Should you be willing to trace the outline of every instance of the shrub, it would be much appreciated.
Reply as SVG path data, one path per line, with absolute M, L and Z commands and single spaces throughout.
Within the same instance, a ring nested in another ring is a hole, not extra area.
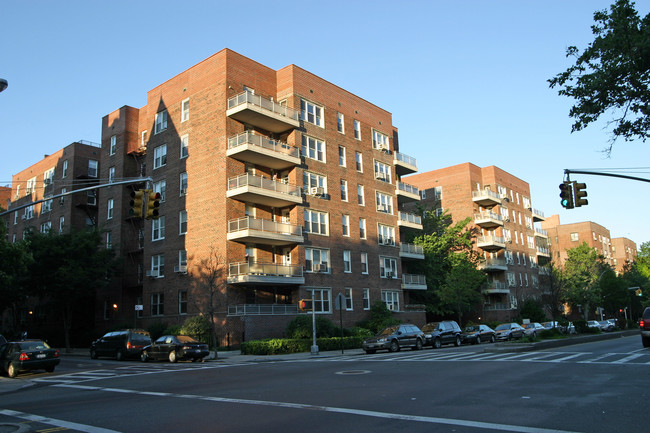
M 212 330 L 212 327 L 209 319 L 204 316 L 200 315 L 186 319 L 180 330 L 181 334 L 190 336 L 195 339 L 205 343 L 207 343 Z
M 181 325 L 174 325 L 167 327 L 164 331 L 163 335 L 181 335 Z
M 546 316 L 542 306 L 540 302 L 536 300 L 531 298 L 524 301 L 524 303 L 521 309 L 521 317 L 524 318 L 530 319 L 531 322 L 542 322 L 546 320 Z
M 540 338 L 545 339 L 553 339 L 562 336 L 561 331 L 557 328 L 549 328 L 551 329 L 546 329 L 540 332 L 539 334 Z
M 577 333 L 584 333 L 588 332 L 587 322 L 585 320 L 579 319 L 581 320 L 575 320 L 573 323 Z
M 167 328 L 167 324 L 163 322 L 153 322 L 147 329 L 153 341 L 157 339 L 163 335 L 165 335 L 164 332 Z
M 287 325 L 286 332 L 288 339 L 311 339 L 313 326 L 311 314 L 297 316 Z M 335 325 L 331 320 L 325 317 L 317 316 L 316 319 L 316 332 L 317 338 L 323 337 L 335 337 L 340 336 L 340 328 Z
M 242 343 L 240 349 L 242 354 L 251 355 L 272 355 L 293 353 L 308 352 L 311 350 L 312 341 L 307 339 L 269 339 L 265 340 L 256 340 Z M 346 349 L 360 348 L 363 338 L 359 337 L 346 337 L 341 340 L 340 338 L 317 338 L 317 344 L 320 350 L 324 351 L 339 350 L 343 341 L 343 348 Z
M 394 318 L 391 312 L 383 301 L 379 300 L 372 304 L 370 311 L 370 315 L 369 319 L 359 322 L 358 325 L 363 328 L 369 329 L 374 335 L 386 327 L 396 325 L 400 323 L 400 321 Z

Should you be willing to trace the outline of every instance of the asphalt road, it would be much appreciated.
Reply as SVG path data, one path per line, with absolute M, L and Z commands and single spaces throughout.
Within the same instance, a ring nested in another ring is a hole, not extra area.
M 32 386 L 0 396 L 0 422 L 27 422 L 35 431 L 55 427 L 68 431 L 109 432 L 189 431 L 198 432 L 424 432 L 576 432 L 650 432 L 650 413 L 644 405 L 650 395 L 650 350 L 643 349 L 637 336 L 533 352 L 483 352 L 484 346 L 446 347 L 442 349 L 368 355 L 357 352 L 340 356 L 259 362 L 222 363 L 146 363 L 80 359 L 65 360 L 55 374 L 29 375 Z

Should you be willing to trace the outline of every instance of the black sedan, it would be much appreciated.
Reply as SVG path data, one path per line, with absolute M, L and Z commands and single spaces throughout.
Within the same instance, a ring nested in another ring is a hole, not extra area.
M 496 335 L 494 330 L 486 325 L 477 325 L 473 326 L 467 326 L 461 335 L 462 342 L 465 343 L 475 344 L 479 344 L 483 342 L 487 342 L 494 343 L 496 340 Z
M 145 347 L 142 351 L 141 358 L 143 362 L 150 360 L 168 360 L 173 363 L 182 360 L 203 361 L 203 358 L 209 355 L 209 350 L 207 344 L 201 343 L 189 336 L 178 335 L 180 336 L 167 335 L 159 338 L 150 345 Z
M 60 362 L 59 351 L 50 347 L 48 344 L 40 340 L 26 340 L 28 341 L 10 342 L 0 346 L 0 368 L 6 372 L 9 377 L 14 378 L 20 373 L 26 371 L 43 369 L 48 372 L 53 372 L 55 368 Z

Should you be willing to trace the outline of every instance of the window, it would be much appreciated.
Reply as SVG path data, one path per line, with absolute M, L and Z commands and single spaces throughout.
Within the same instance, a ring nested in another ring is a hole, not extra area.
M 322 249 L 306 247 L 305 250 L 305 272 L 320 272 L 329 273 L 330 253 L 328 249 Z
M 305 189 L 309 192 L 313 188 L 319 188 L 317 187 L 323 188 L 324 193 L 327 194 L 327 177 L 314 173 L 305 171 L 303 173 L 303 184 Z
M 98 175 L 98 161 L 94 160 L 89 160 L 88 163 L 88 176 L 91 177 L 95 177 L 95 179 Z
M 52 199 L 50 199 L 43 202 L 42 203 L 41 209 L 41 213 L 47 213 L 51 211 L 52 209 Z
M 392 214 L 392 196 L 376 191 L 376 199 L 377 211 L 389 214 Z
M 399 291 L 382 290 L 381 294 L 382 300 L 386 305 L 389 310 L 394 311 L 399 311 Z
M 186 134 L 181 137 L 180 148 L 180 157 L 181 159 L 187 157 L 189 153 L 189 135 Z
M 109 169 L 108 182 L 111 183 L 115 182 L 115 167 L 110 167 Z
M 320 127 L 324 128 L 323 109 L 322 107 L 311 102 L 301 99 L 300 105 L 301 113 L 301 120 L 314 124 Z
M 178 295 L 178 314 L 183 315 L 187 314 L 187 305 L 188 297 L 187 290 L 179 290 Z
M 313 301 L 314 312 L 325 313 L 330 313 L 330 299 L 331 293 L 330 289 L 319 289 L 313 288 L 315 289 L 306 289 L 311 292 L 311 296 Z
M 163 111 L 156 113 L 155 117 L 154 134 L 157 134 L 165 130 L 166 130 L 167 126 L 168 115 L 167 110 L 163 110 Z
M 337 129 L 339 133 L 344 134 L 345 134 L 344 121 L 344 115 L 341 113 L 337 113 Z
M 305 233 L 312 233 L 324 235 L 328 235 L 328 214 L 324 212 L 306 209 L 304 214 L 305 224 Z
M 44 173 L 44 184 L 47 188 L 48 185 L 52 185 L 54 179 L 55 171 L 55 170 L 56 169 L 52 168 L 47 170 Z
M 534 237 L 529 235 L 527 236 L 528 248 L 533 249 L 535 249 L 535 246 Z
M 164 255 L 160 254 L 156 255 L 152 255 L 152 265 L 151 270 L 153 275 L 160 278 L 164 277 Z
M 368 257 L 367 252 L 361 252 L 360 255 L 361 273 L 364 274 L 368 274 Z
M 14 212 L 14 225 L 17 225 L 18 221 L 18 212 Z
M 389 139 L 387 135 L 380 132 L 374 129 L 372 130 L 373 148 L 381 150 L 389 150 Z
M 110 155 L 114 155 L 116 152 L 116 135 L 114 135 L 110 137 L 109 154 Z
M 187 233 L 187 211 L 182 209 L 179 213 L 179 235 L 182 235 Z
M 391 171 L 390 166 L 379 161 L 375 159 L 374 166 L 375 178 L 382 181 L 386 182 L 391 183 Z
M 440 201 L 442 200 L 442 186 L 438 186 L 433 188 L 434 192 L 434 199 L 439 202 Z
M 153 185 L 153 189 L 154 193 L 160 193 L 161 197 L 159 202 L 165 202 L 166 198 L 166 180 L 160 180 L 162 181 L 154 182 Z
M 355 158 L 356 166 L 356 170 L 360 172 L 363 172 L 363 156 L 361 152 L 355 152 Z
M 339 146 L 339 165 L 342 167 L 346 167 L 346 148 L 343 146 Z
M 395 246 L 395 228 L 393 227 L 381 224 L 378 224 L 378 243 L 381 245 L 388 245 Z
M 348 200 L 348 187 L 347 180 L 345 180 L 341 179 L 340 182 L 341 196 L 341 200 L 347 202 Z
M 359 235 L 360 239 L 366 239 L 366 219 L 364 218 L 359 218 Z
M 94 190 L 90 190 L 92 191 L 87 191 L 87 204 L 91 206 L 95 206 L 97 203 L 96 191 Z
M 180 174 L 179 178 L 180 192 L 180 196 L 186 195 L 188 186 L 188 176 L 186 172 L 184 172 Z
M 154 163 L 153 167 L 154 169 L 159 168 L 166 165 L 166 158 L 167 148 L 166 144 L 164 144 L 159 146 L 154 149 Z
M 364 186 L 362 185 L 358 185 L 357 187 L 357 191 L 358 203 L 360 206 L 365 206 L 365 195 Z
M 507 272 L 509 273 L 506 273 L 509 287 L 515 287 L 516 285 L 516 277 L 515 273 L 511 272 Z
M 342 215 L 342 236 L 345 236 L 349 237 L 350 235 L 350 220 L 349 215 Z
M 179 258 L 178 261 L 179 267 L 186 267 L 187 265 L 187 251 L 185 250 L 179 250 L 179 255 L 178 253 Z
M 151 293 L 151 315 L 155 316 L 164 315 L 164 293 Z
M 161 240 L 165 238 L 165 216 L 161 216 L 157 219 L 152 219 L 152 241 Z
M 66 160 L 63 161 L 62 174 L 62 178 L 65 178 L 67 176 L 68 166 L 68 161 Z
M 65 220 L 64 216 L 61 216 L 59 219 L 59 233 L 63 233 L 65 228 Z
M 189 116 L 190 106 L 189 97 L 181 102 L 181 122 L 183 122 L 189 120 Z
M 577 242 L 579 239 L 578 233 L 576 232 L 574 232 L 570 234 L 570 237 L 571 241 Z
M 365 310 L 369 310 L 370 308 L 369 289 L 365 288 L 363 290 L 363 309 Z
M 20 184 L 16 185 L 16 192 L 15 197 L 18 198 L 20 197 L 20 185 L 18 185 Z
M 106 234 L 106 249 L 111 249 L 112 247 L 112 233 L 111 231 L 107 231 Z
M 146 148 L 146 140 L 147 132 L 146 130 L 141 132 L 141 146 L 142 148 Z
M 325 143 L 321 140 L 311 137 L 304 135 L 302 137 L 302 152 L 305 157 L 316 160 L 321 162 L 325 162 Z
M 26 188 L 25 193 L 26 196 L 31 194 L 34 193 L 35 193 L 36 181 L 36 177 L 29 179 L 26 184 Z
M 107 220 L 109 220 L 113 218 L 114 206 L 114 199 L 111 198 L 107 200 Z
M 380 263 L 380 278 L 397 278 L 397 259 L 390 257 L 383 257 L 381 255 L 379 259 Z
M 351 251 L 349 250 L 345 250 L 344 249 L 343 254 L 344 272 L 347 273 L 351 273 Z
M 40 232 L 43 233 L 49 233 L 51 229 L 51 221 L 47 221 L 47 222 L 41 224 L 40 228 Z
M 25 208 L 24 209 L 24 214 L 23 219 L 28 220 L 33 218 L 34 216 L 34 207 L 35 206 L 31 205 Z
M 345 291 L 344 295 L 345 299 L 345 309 L 349 311 L 353 311 L 353 306 L 352 289 L 350 288 L 345 288 L 344 291 Z
M 359 121 L 355 119 L 353 122 L 354 124 L 354 138 L 358 140 L 361 140 L 361 130 L 360 123 Z

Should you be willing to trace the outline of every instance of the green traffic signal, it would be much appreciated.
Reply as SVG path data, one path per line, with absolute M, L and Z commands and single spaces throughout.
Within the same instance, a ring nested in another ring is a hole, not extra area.
M 574 200 L 573 189 L 573 182 L 566 181 L 559 185 L 560 191 L 561 205 L 566 209 L 574 209 L 574 203 L 573 198 Z

